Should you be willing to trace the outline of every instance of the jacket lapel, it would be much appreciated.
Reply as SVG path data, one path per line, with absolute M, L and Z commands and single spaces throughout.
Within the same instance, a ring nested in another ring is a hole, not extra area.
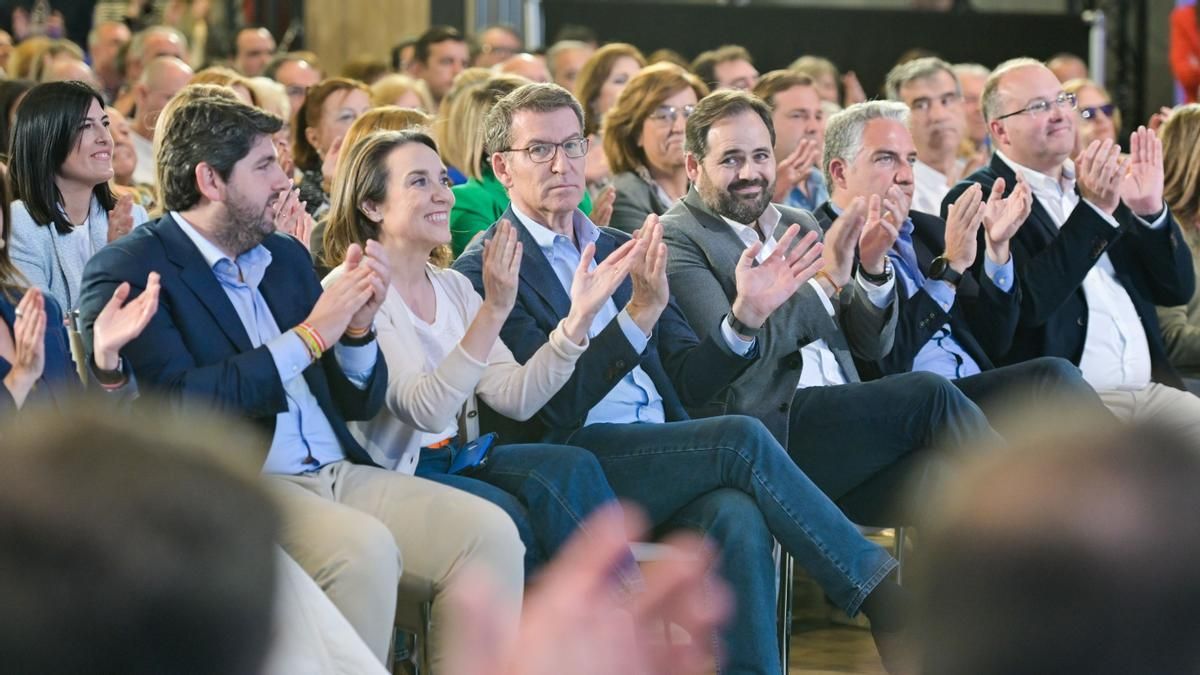
M 180 278 L 192 291 L 212 316 L 218 326 L 240 352 L 250 351 L 253 346 L 235 309 L 199 251 L 173 218 L 169 217 L 157 231 L 163 242 L 168 259 L 180 268 Z
M 554 272 L 550 263 L 542 252 L 539 245 L 510 207 L 502 217 L 512 223 L 516 229 L 523 248 L 522 258 L 519 275 L 524 285 L 530 288 L 550 306 L 557 317 L 562 318 L 569 314 L 571 302 L 568 294 Z

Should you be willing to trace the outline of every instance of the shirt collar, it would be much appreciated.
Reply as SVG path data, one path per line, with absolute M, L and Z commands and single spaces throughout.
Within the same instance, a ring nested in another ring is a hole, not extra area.
M 569 243 L 566 237 L 549 229 L 526 214 L 512 201 L 510 207 L 519 220 L 526 228 L 545 255 L 550 256 L 556 242 L 560 239 Z M 585 215 L 579 209 L 575 209 L 573 216 L 573 225 L 577 247 L 580 251 L 589 243 L 595 243 L 599 237 L 599 228 Z
M 238 256 L 236 261 L 232 260 L 214 244 L 202 235 L 177 210 L 170 213 L 182 230 L 194 244 L 209 267 L 219 279 L 224 279 L 233 266 L 240 270 L 240 275 L 248 286 L 256 287 L 264 274 L 272 259 L 270 252 L 260 244 Z M 239 275 L 232 277 L 236 280 Z
M 765 233 L 766 239 L 763 243 L 774 239 L 775 230 L 782 218 L 782 214 L 774 204 L 769 204 L 757 220 L 760 230 Z M 753 223 L 749 224 L 739 223 L 721 215 L 722 220 L 731 227 L 736 235 L 748 245 L 761 240 L 758 232 L 755 228 Z
M 1076 173 L 1072 159 L 1065 160 L 1062 166 L 1062 174 L 1061 179 L 1057 180 L 1051 176 L 1020 164 L 1008 157 L 1000 150 L 996 150 L 995 154 L 1016 173 L 1020 174 L 1030 183 L 1030 187 L 1036 192 L 1046 193 L 1051 192 L 1060 194 L 1074 191 L 1076 183 Z

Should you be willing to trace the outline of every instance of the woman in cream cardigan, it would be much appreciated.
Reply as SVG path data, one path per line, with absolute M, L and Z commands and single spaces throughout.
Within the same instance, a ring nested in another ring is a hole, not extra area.
M 376 320 L 377 341 L 388 364 L 389 380 L 385 410 L 373 421 L 353 424 L 351 428 L 379 464 L 467 491 L 503 507 L 514 519 L 526 548 L 527 573 L 552 556 L 591 511 L 615 498 L 593 454 L 577 447 L 542 444 L 501 445 L 492 449 L 485 463 L 460 474 L 449 474 L 450 463 L 463 444 L 478 437 L 477 396 L 502 415 L 521 421 L 531 418 L 570 377 L 577 359 L 588 346 L 588 330 L 596 313 L 626 275 L 637 250 L 636 239 L 591 270 L 592 251 L 585 250 L 573 284 L 571 312 L 551 335 L 548 343 L 522 367 L 497 336 L 515 302 L 522 249 L 514 227 L 504 222 L 484 250 L 485 301 L 464 276 L 428 263 L 432 251 L 450 242 L 449 214 L 455 200 L 433 139 L 419 131 L 382 131 L 367 135 L 350 148 L 334 185 L 329 223 L 324 242 L 326 260 L 343 260 L 348 245 L 378 238 L 387 252 L 392 273 L 391 288 Z M 346 270 L 338 266 L 325 278 L 327 284 Z

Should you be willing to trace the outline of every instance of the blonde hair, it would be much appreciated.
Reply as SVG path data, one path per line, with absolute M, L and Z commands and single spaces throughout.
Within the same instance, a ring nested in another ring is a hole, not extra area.
M 420 100 L 421 110 L 427 113 L 434 111 L 434 104 L 427 86 L 424 81 L 407 75 L 392 73 L 380 78 L 370 85 L 370 101 L 372 106 L 391 106 L 400 97 L 411 92 L 416 94 Z
M 260 76 L 247 79 L 248 86 L 252 92 L 259 108 L 265 111 L 280 117 L 285 121 L 285 125 L 290 125 L 291 112 L 290 105 L 290 100 L 283 85 L 267 77 Z
M 577 78 L 575 96 L 584 107 L 585 113 L 584 136 L 591 136 L 599 131 L 602 115 L 594 106 L 604 85 L 617 61 L 623 58 L 630 58 L 636 61 L 640 67 L 646 67 L 646 59 L 637 47 L 624 43 L 611 43 L 600 48 L 586 61 Z
M 629 172 L 646 163 L 645 151 L 638 145 L 638 139 L 645 122 L 664 101 L 677 93 L 689 88 L 693 90 L 698 101 L 708 95 L 709 90 L 699 77 L 672 63 L 662 62 L 646 67 L 631 79 L 613 106 L 605 116 L 603 124 L 603 151 L 613 173 Z
M 225 86 L 231 89 L 238 86 L 245 88 L 251 97 L 250 104 L 256 107 L 260 106 L 255 88 L 246 77 L 229 68 L 221 66 L 211 66 L 195 73 L 188 84 L 209 84 Z
M 1195 228 L 1200 217 L 1200 104 L 1189 104 L 1176 109 L 1161 128 L 1159 134 L 1163 144 L 1164 166 L 1164 197 L 1172 213 L 1189 228 Z
M 421 129 L 372 131 L 360 136 L 351 145 L 348 133 L 339 161 L 338 170 L 331 186 L 331 205 L 323 241 L 322 263 L 331 269 L 342 262 L 351 244 L 365 245 L 367 239 L 379 239 L 381 225 L 369 218 L 362 210 L 362 205 L 367 201 L 381 204 L 386 200 L 389 177 L 387 159 L 393 150 L 410 143 L 422 143 L 437 152 L 436 142 Z
M 458 94 L 445 116 L 446 129 L 453 131 L 441 139 L 441 156 L 447 164 L 456 168 L 470 178 L 482 180 L 484 162 L 488 161 L 485 146 L 485 120 L 488 113 L 499 99 L 531 82 L 525 78 L 510 74 L 498 74 L 468 87 Z

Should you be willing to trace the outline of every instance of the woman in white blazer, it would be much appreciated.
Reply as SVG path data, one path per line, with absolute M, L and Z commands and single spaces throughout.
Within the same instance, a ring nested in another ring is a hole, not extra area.
M 572 309 L 541 350 L 521 366 L 497 336 L 515 302 L 522 250 L 514 227 L 503 222 L 484 250 L 485 301 L 461 274 L 429 263 L 431 252 L 450 242 L 449 214 L 455 200 L 433 139 L 420 131 L 384 131 L 370 134 L 353 145 L 335 182 L 325 245 L 326 261 L 342 261 L 350 246 L 377 239 L 386 253 L 392 274 L 388 295 L 376 318 L 377 341 L 388 365 L 389 381 L 385 410 L 373 421 L 351 424 L 352 430 L 380 465 L 462 489 L 500 505 L 514 518 L 526 548 L 527 574 L 552 556 L 591 511 L 615 498 L 593 454 L 577 447 L 545 444 L 500 445 L 491 449 L 484 463 L 452 475 L 450 467 L 479 435 L 476 397 L 507 418 L 523 421 L 533 416 L 571 376 L 575 362 L 588 346 L 588 329 L 602 305 L 629 272 L 637 242 L 589 270 L 592 254 L 586 250 L 573 284 Z M 325 284 L 350 271 L 343 263 L 326 276 Z

